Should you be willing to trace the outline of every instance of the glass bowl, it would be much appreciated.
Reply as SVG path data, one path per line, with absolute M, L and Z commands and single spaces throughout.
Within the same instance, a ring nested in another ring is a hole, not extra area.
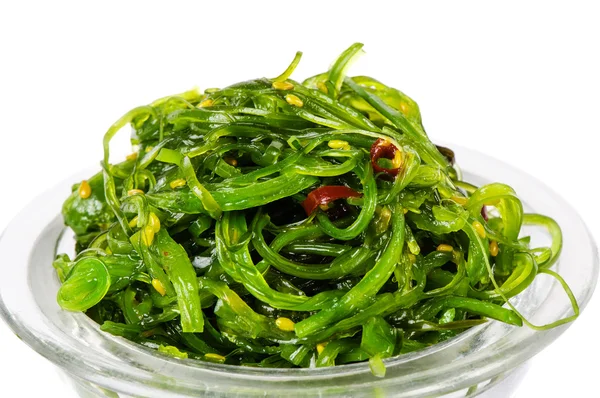
M 81 313 L 61 311 L 55 299 L 59 283 L 51 264 L 57 252 L 73 252 L 72 234 L 63 225 L 60 209 L 74 182 L 90 176 L 95 170 L 87 170 L 38 197 L 8 226 L 0 240 L 0 315 L 24 342 L 62 369 L 82 396 L 150 396 L 171 397 L 194 396 L 226 397 L 257 396 L 392 396 L 396 397 L 437 396 L 473 396 L 484 393 L 508 397 L 508 388 L 515 388 L 525 369 L 523 364 L 562 334 L 569 325 L 545 331 L 534 331 L 526 327 L 519 328 L 492 321 L 471 329 L 452 339 L 426 349 L 386 360 L 387 376 L 381 379 L 374 377 L 365 363 L 317 369 L 274 369 L 252 368 L 176 359 L 100 331 L 98 325 Z M 466 181 L 478 184 L 494 181 L 502 181 L 512 186 L 523 201 L 525 209 L 553 217 L 563 229 L 564 245 L 560 261 L 554 266 L 569 284 L 583 310 L 594 290 L 598 276 L 597 248 L 583 221 L 569 204 L 536 179 L 498 160 L 465 148 L 449 145 L 455 151 Z M 512 300 L 518 309 L 535 324 L 545 324 L 571 314 L 571 307 L 559 284 L 547 275 L 539 275 L 530 287 Z M 549 244 L 549 237 L 540 229 L 524 228 L 524 233 L 531 235 L 533 245 Z

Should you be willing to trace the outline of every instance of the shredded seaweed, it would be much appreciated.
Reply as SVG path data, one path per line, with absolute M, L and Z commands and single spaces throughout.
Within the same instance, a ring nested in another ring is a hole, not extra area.
M 545 330 L 573 320 L 579 315 L 578 304 L 564 280 L 549 268 L 557 262 L 563 242 L 559 225 L 547 216 L 526 213 L 514 189 L 498 182 L 478 187 L 461 180 L 452 150 L 434 145 L 425 133 L 417 104 L 405 94 L 367 76 L 347 77 L 348 68 L 364 47 L 359 42 L 346 50 L 327 72 L 298 83 L 290 78 L 303 55 L 299 51 L 288 68 L 275 79 L 260 78 L 202 92 L 193 90 L 133 109 L 111 126 L 103 139 L 104 155 L 101 172 L 76 186 L 62 208 L 65 222 L 76 234 L 77 257 L 60 254 L 54 264 L 62 284 L 57 299 L 64 310 L 85 312 L 105 330 L 178 358 L 259 367 L 320 367 L 367 361 L 375 377 L 386 375 L 383 359 L 431 346 L 490 320 Z M 575 314 L 542 327 L 533 325 L 521 315 L 509 300 L 527 288 L 541 272 L 557 279 L 570 299 Z M 131 125 L 135 152 L 120 163 L 110 163 L 110 141 L 125 125 Z M 548 248 L 532 248 L 520 234 L 523 223 L 547 229 L 553 242 Z

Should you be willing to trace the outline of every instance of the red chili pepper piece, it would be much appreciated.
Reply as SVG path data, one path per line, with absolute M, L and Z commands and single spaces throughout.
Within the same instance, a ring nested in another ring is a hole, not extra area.
M 389 175 L 395 176 L 399 173 L 400 167 L 390 169 L 382 167 L 377 163 L 380 158 L 386 158 L 392 160 L 396 157 L 396 152 L 400 150 L 396 146 L 388 141 L 381 139 L 377 139 L 370 149 L 370 153 L 371 161 L 373 168 L 376 173 L 380 173 L 383 172 Z
M 482 206 L 481 210 L 481 214 L 484 220 L 486 221 L 490 220 L 489 219 L 486 208 L 485 206 Z
M 301 203 L 308 216 L 316 210 L 319 205 L 324 205 L 336 200 L 345 198 L 356 197 L 360 197 L 363 195 L 347 186 L 322 186 L 309 193 L 306 199 Z

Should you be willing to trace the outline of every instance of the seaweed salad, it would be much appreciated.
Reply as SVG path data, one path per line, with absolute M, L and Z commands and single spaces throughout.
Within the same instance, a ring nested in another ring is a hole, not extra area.
M 53 263 L 61 283 L 56 300 L 64 310 L 85 312 L 103 330 L 174 357 L 253 367 L 321 367 L 367 361 L 374 375 L 385 376 L 384 359 L 434 345 L 489 320 L 544 330 L 573 320 L 580 311 L 566 283 L 550 268 L 560 256 L 562 237 L 558 224 L 546 216 L 526 213 L 513 188 L 499 182 L 477 187 L 463 180 L 452 150 L 434 145 L 425 132 L 418 105 L 404 93 L 367 76 L 347 77 L 348 66 L 363 50 L 359 42 L 342 53 L 328 71 L 300 82 L 289 78 L 301 59 L 301 52 L 280 76 L 246 81 L 220 89 L 194 90 L 160 99 L 127 112 L 104 134 L 101 172 L 75 185 L 63 208 L 64 221 L 76 236 L 76 257 L 60 254 Z M 531 325 L 508 300 L 526 289 L 540 273 L 551 275 L 561 283 L 573 304 L 574 315 L 544 326 Z M 131 125 L 134 152 L 120 163 L 110 163 L 110 141 L 125 125 Z M 520 231 L 525 224 L 543 227 L 553 239 L 550 247 L 532 248 Z

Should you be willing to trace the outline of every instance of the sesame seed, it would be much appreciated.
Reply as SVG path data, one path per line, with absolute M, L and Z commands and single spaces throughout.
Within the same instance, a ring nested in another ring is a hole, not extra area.
M 152 228 L 154 232 L 154 233 L 158 233 L 160 231 L 161 225 L 159 218 L 157 217 L 155 213 L 151 212 L 150 215 L 149 220 L 149 224 Z
M 477 233 L 482 239 L 486 237 L 486 232 L 484 226 L 478 221 L 474 221 L 472 224 L 472 225 Z
M 288 318 L 282 317 L 278 317 L 275 322 L 277 327 L 281 330 L 286 331 L 294 331 L 295 325 L 293 321 Z
M 320 343 L 316 345 L 316 349 L 318 353 L 319 354 L 320 354 L 324 351 L 327 344 L 328 343 Z
M 157 292 L 162 296 L 165 296 L 166 294 L 166 290 L 164 286 L 160 280 L 158 279 L 153 279 L 152 281 L 152 285 Z
M 142 242 L 143 242 L 145 246 L 150 246 L 152 243 L 154 239 L 155 231 L 154 233 L 154 229 L 150 224 L 143 229 L 141 234 Z
M 294 86 L 292 83 L 286 82 L 273 82 L 272 87 L 277 90 L 291 90 L 295 87 Z
M 143 195 L 144 193 L 145 192 L 139 189 L 131 189 L 133 190 L 129 190 L 127 193 L 128 196 L 139 195 L 137 194 Z
M 403 158 L 402 152 L 400 150 L 396 150 L 394 156 L 394 157 L 392 160 L 392 164 L 395 169 L 396 169 L 400 168 L 402 164 Z
M 239 164 L 238 163 L 236 159 L 232 157 L 224 157 L 223 160 L 228 164 L 235 167 Z
M 490 253 L 493 257 L 497 256 L 499 252 L 499 248 L 498 243 L 494 240 L 493 239 L 490 243 L 489 248 Z
M 404 102 L 401 102 L 399 107 L 401 112 L 405 115 L 407 115 L 409 113 L 410 109 L 408 105 Z
M 203 356 L 207 359 L 214 360 L 216 361 L 223 362 L 227 359 L 223 356 L 215 353 L 208 353 Z
M 317 87 L 319 90 L 320 91 L 326 94 L 328 94 L 328 89 L 326 85 L 322 82 L 318 82 L 320 83 L 317 83 Z
M 92 190 L 90 185 L 88 181 L 87 180 L 83 180 L 80 185 L 78 191 L 80 198 L 85 199 L 89 198 L 91 196 Z
M 446 252 L 450 253 L 453 251 L 453 247 L 451 245 L 445 244 L 441 244 L 437 246 L 436 250 L 440 252 Z
M 468 198 L 454 195 L 451 199 L 452 200 L 462 206 L 466 205 L 468 201 Z
M 198 107 L 202 108 L 205 107 L 209 107 L 213 105 L 214 103 L 214 101 L 210 99 L 205 99 L 199 103 Z
M 293 94 L 287 94 L 285 97 L 286 102 L 291 105 L 298 107 L 302 107 L 304 104 L 302 100 L 300 98 Z
M 187 183 L 185 179 L 176 179 L 169 184 L 172 189 L 175 189 L 186 185 L 186 183 Z
M 138 223 L 138 216 L 136 216 L 129 222 L 129 226 L 132 228 L 136 227 Z
M 332 140 L 328 142 L 328 146 L 333 149 L 342 149 L 347 150 L 345 149 L 350 149 L 349 143 L 347 141 L 339 140 Z

